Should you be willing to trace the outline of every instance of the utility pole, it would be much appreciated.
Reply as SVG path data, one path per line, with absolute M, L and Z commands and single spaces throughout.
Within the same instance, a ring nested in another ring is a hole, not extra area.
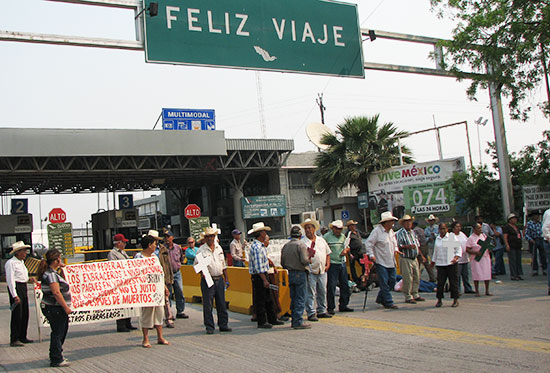
M 316 102 L 320 109 L 321 117 L 321 123 L 324 124 L 325 124 L 324 116 L 324 112 L 326 109 L 326 108 L 323 103 L 323 94 L 321 93 L 319 94 L 318 95 L 318 99 L 317 97 Z

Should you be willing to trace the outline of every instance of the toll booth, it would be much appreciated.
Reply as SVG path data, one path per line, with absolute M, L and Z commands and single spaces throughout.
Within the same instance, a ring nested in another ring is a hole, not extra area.
M 122 233 L 129 241 L 125 249 L 135 249 L 139 242 L 139 235 L 137 226 L 138 216 L 137 209 L 114 210 L 105 211 L 93 214 L 92 219 L 93 247 L 93 251 L 100 250 L 111 250 L 113 247 L 113 238 L 115 234 Z M 85 254 L 85 260 L 90 260 L 103 259 L 107 257 L 107 252 L 93 253 Z M 128 252 L 129 255 L 135 255 L 131 252 Z
M 6 261 L 10 258 L 9 254 L 11 250 L 11 245 L 18 241 L 23 241 L 32 247 L 32 235 L 33 225 L 32 214 L 18 214 L 14 215 L 0 215 L 0 243 L 1 247 L 0 270 L 0 277 L 5 278 L 5 271 L 4 266 Z M 32 249 L 28 249 L 28 254 L 32 253 Z

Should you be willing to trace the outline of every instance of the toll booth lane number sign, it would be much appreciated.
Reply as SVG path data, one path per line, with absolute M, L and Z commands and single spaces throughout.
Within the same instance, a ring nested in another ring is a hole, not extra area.
M 356 4 L 322 0 L 230 0 L 226 1 L 206 0 L 144 0 L 144 9 L 153 1 L 159 4 L 158 16 L 145 16 L 145 50 L 146 62 L 222 67 L 354 77 L 364 78 L 364 71 L 361 36 Z

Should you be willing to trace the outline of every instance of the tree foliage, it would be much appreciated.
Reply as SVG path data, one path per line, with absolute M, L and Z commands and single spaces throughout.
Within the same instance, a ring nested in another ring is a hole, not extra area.
M 371 117 L 362 116 L 346 118 L 344 122 L 338 126 L 335 134 L 327 134 L 322 138 L 321 142 L 329 147 L 326 151 L 320 152 L 315 161 L 317 168 L 313 176 L 316 189 L 327 191 L 331 189 L 341 189 L 349 184 L 357 187 L 360 193 L 367 192 L 367 177 L 369 173 L 387 168 L 399 164 L 399 151 L 396 137 L 406 135 L 406 131 L 398 131 L 394 124 L 389 121 L 379 126 L 379 114 Z M 412 163 L 411 152 L 406 146 L 401 146 L 403 157 L 405 163 Z
M 548 66 L 550 45 L 550 1 L 546 0 L 431 0 L 432 9 L 438 12 L 441 17 L 451 17 L 459 23 L 453 31 L 453 41 L 442 42 L 442 46 L 446 48 L 445 64 L 454 72 L 459 79 L 466 76 L 461 71 L 466 64 L 473 72 L 485 74 L 487 65 L 491 67 L 488 78 L 479 76 L 474 78 L 467 91 L 469 98 L 474 99 L 479 88 L 487 88 L 489 80 L 495 82 L 500 93 L 509 98 L 510 115 L 514 119 L 526 120 L 532 108 L 529 102 L 529 93 L 540 84 L 545 77 L 544 65 Z M 550 111 L 550 105 L 548 101 L 539 105 L 547 116 Z

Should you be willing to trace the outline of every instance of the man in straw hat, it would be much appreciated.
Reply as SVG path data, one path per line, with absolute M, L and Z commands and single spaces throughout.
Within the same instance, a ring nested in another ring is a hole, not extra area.
M 272 229 L 261 222 L 253 224 L 252 228 L 247 233 L 254 236 L 254 240 L 251 246 L 249 254 L 249 272 L 251 275 L 253 294 L 253 301 L 256 314 L 257 328 L 269 329 L 276 325 L 281 325 L 285 323 L 278 321 L 274 303 L 270 291 L 270 285 L 268 277 L 268 273 L 270 265 L 265 244 L 269 238 L 267 232 Z
M 405 302 L 415 304 L 419 301 L 426 301 L 420 296 L 418 292 L 420 281 L 420 270 L 417 257 L 420 255 L 421 260 L 424 262 L 426 259 L 419 250 L 420 245 L 415 233 L 412 229 L 412 225 L 414 218 L 407 214 L 398 220 L 402 228 L 396 233 L 396 237 L 400 254 L 400 259 L 399 266 L 403 280 L 402 291 L 405 297 Z
M 214 283 L 211 287 L 208 287 L 204 275 L 202 275 L 200 286 L 202 295 L 203 307 L 203 319 L 207 334 L 214 334 L 215 326 L 212 312 L 214 299 L 215 299 L 218 319 L 218 324 L 220 332 L 230 332 L 233 330 L 228 327 L 228 314 L 225 297 L 225 289 L 230 286 L 227 273 L 227 267 L 224 254 L 222 249 L 216 241 L 216 237 L 218 232 L 216 228 L 208 227 L 204 229 L 204 238 L 205 242 L 199 249 L 197 253 L 195 263 L 209 257 L 210 259 L 207 269 Z
M 17 241 L 12 246 L 10 254 L 14 256 L 6 262 L 5 266 L 6 280 L 8 289 L 11 313 L 10 334 L 10 347 L 19 347 L 24 345 L 24 343 L 32 343 L 33 341 L 27 338 L 27 333 L 29 317 L 29 311 L 27 291 L 27 284 L 29 280 L 28 271 L 24 263 L 27 253 L 27 249 L 31 247 L 22 241 Z
M 395 260 L 395 253 L 397 250 L 397 243 L 395 235 L 392 229 L 394 224 L 398 219 L 393 216 L 391 212 L 387 211 L 381 214 L 381 219 L 378 225 L 373 229 L 366 242 L 366 252 L 370 259 L 375 262 L 377 277 L 378 275 L 380 289 L 375 302 L 382 305 L 388 309 L 394 309 L 398 308 L 393 302 L 391 292 L 394 288 L 396 279 Z
M 346 256 L 350 249 L 345 247 L 345 237 L 342 233 L 344 226 L 342 220 L 336 220 L 329 224 L 330 231 L 323 236 L 331 250 L 330 257 L 330 266 L 328 270 L 327 302 L 328 304 L 328 314 L 335 315 L 335 292 L 337 284 L 340 290 L 339 303 L 339 312 L 353 312 L 353 309 L 349 308 L 348 305 L 350 298 L 350 288 L 348 282 L 348 278 L 346 266 Z
M 310 270 L 308 274 L 306 302 L 305 306 L 309 321 L 318 321 L 319 318 L 331 318 L 332 316 L 327 313 L 327 272 L 330 266 L 330 256 L 331 250 L 323 237 L 316 236 L 315 232 L 321 228 L 317 221 L 307 218 L 301 225 L 305 232 L 305 236 L 301 240 L 306 246 L 308 251 L 308 255 L 311 260 Z M 316 299 L 317 309 L 314 308 L 314 303 Z
M 352 279 L 357 285 L 359 289 L 363 290 L 360 278 L 357 274 L 356 269 L 356 263 L 360 263 L 360 258 L 361 260 L 364 253 L 364 246 L 362 238 L 366 238 L 369 236 L 357 230 L 358 222 L 352 219 L 347 221 L 346 226 L 349 229 L 346 236 L 345 247 L 350 249 L 350 255 L 351 259 L 350 264 L 350 272 Z M 361 277 L 364 273 L 364 266 L 360 265 L 362 270 Z

